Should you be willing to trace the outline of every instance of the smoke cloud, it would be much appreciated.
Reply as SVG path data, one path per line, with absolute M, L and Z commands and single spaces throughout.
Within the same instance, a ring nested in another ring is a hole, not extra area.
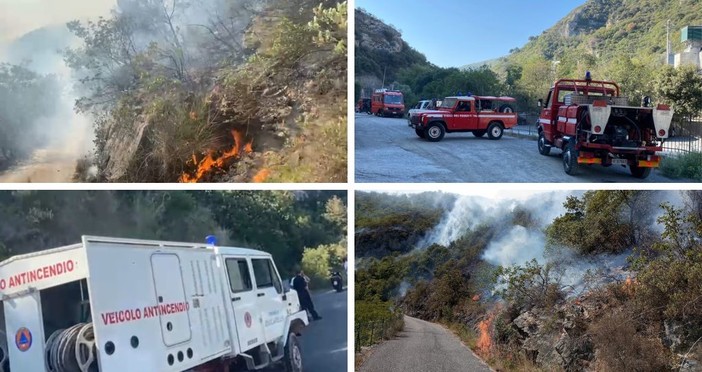
M 605 254 L 585 257 L 566 247 L 554 246 L 547 248 L 544 230 L 557 217 L 565 212 L 563 203 L 569 195 L 581 197 L 584 191 L 560 191 L 554 192 L 535 193 L 518 199 L 504 198 L 488 198 L 468 195 L 458 196 L 453 208 L 448 209 L 441 221 L 416 247 L 421 250 L 435 243 L 447 246 L 473 230 L 487 226 L 495 231 L 495 236 L 486 246 L 481 258 L 491 264 L 506 267 L 523 265 L 532 260 L 536 260 L 541 265 L 549 264 L 553 269 L 552 274 L 571 296 L 580 294 L 588 288 L 597 286 L 614 281 L 622 281 L 635 275 L 629 269 L 628 258 L 633 252 L 629 251 L 617 255 Z M 637 207 L 639 212 L 634 221 L 642 228 L 655 233 L 662 233 L 663 227 L 656 221 L 665 211 L 659 206 L 665 202 L 681 209 L 685 205 L 683 195 L 676 191 L 650 191 Z M 514 225 L 512 218 L 516 209 L 528 211 L 532 218 L 533 226 Z
M 109 15 L 110 9 L 116 4 L 116 0 L 73 0 L 67 1 L 45 0 L 0 0 L 0 45 L 7 44 L 20 37 L 34 30 L 51 25 L 61 25 L 75 19 L 83 19 Z
M 514 226 L 504 235 L 491 242 L 486 249 L 482 258 L 493 265 L 506 266 L 522 265 L 534 259 L 541 263 L 544 262 L 545 237 L 540 231 L 530 230 L 521 226 Z

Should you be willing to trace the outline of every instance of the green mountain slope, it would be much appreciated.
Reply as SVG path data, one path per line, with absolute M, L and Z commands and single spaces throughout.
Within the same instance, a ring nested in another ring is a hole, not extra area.
M 499 80 L 489 84 L 484 81 L 477 84 L 473 75 L 459 73 L 459 69 L 442 69 L 427 62 L 425 57 L 404 42 L 398 31 L 362 10 L 356 10 L 356 86 L 368 87 L 367 76 L 382 78 L 383 66 L 387 66 L 385 81 L 410 92 L 405 97 L 429 97 L 453 93 L 458 90 L 487 94 L 511 94 L 520 100 L 520 110 L 535 110 L 533 103 L 538 98 L 543 98 L 551 84 L 558 78 L 584 76 L 586 71 L 591 71 L 594 77 L 618 81 L 633 103 L 644 95 L 655 95 L 651 83 L 662 69 L 665 60 L 667 23 L 670 19 L 670 36 L 673 53 L 682 51 L 684 47 L 680 40 L 680 30 L 687 25 L 702 25 L 702 2 L 695 0 L 589 0 L 540 35 L 531 37 L 526 45 L 512 50 L 509 55 L 487 64 Z M 466 65 L 476 71 L 487 68 L 473 65 Z M 491 76 L 483 74 L 480 79 L 491 79 Z M 452 88 L 438 89 L 436 84 Z

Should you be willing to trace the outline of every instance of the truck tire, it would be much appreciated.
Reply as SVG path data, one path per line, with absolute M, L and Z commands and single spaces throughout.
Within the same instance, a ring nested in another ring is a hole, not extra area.
M 484 130 L 474 130 L 476 131 L 472 131 L 472 133 L 475 137 L 479 138 L 483 137 L 486 133 L 486 131 Z
M 572 176 L 578 174 L 578 161 L 577 163 L 578 156 L 578 152 L 575 148 L 574 144 L 570 141 L 566 146 L 563 155 L 563 164 L 565 173 Z
M 489 140 L 500 140 L 503 135 L 504 130 L 501 124 L 496 122 L 492 122 L 488 127 L 487 131 L 488 135 Z
M 630 171 L 633 177 L 640 179 L 646 179 L 650 174 L 652 170 L 651 168 L 643 167 L 639 167 L 636 165 L 630 165 Z
M 283 372 L 302 372 L 302 355 L 299 342 L 295 333 L 291 332 L 288 336 L 288 340 L 284 349 L 283 368 L 284 366 Z
M 419 128 L 415 128 L 415 133 L 421 138 L 426 138 L 426 134 L 425 130 Z
M 549 155 L 551 150 L 551 146 L 547 144 L 543 132 L 539 133 L 538 141 L 537 141 L 539 153 L 542 155 L 547 156 Z
M 434 123 L 429 125 L 425 133 L 426 133 L 426 139 L 431 142 L 438 142 L 442 140 L 445 135 L 445 130 L 442 124 L 436 123 Z
M 503 113 L 513 113 L 515 112 L 512 106 L 508 104 L 501 105 L 498 112 Z

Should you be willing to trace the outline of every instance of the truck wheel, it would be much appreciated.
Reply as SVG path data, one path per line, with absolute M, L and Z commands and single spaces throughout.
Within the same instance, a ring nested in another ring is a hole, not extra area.
M 426 131 L 426 139 L 431 142 L 438 142 L 442 140 L 445 134 L 445 130 L 443 126 L 441 124 L 435 123 L 434 124 L 430 124 Z
M 650 174 L 653 168 L 639 167 L 636 165 L 631 165 L 630 168 L 631 173 L 635 178 L 642 179 L 646 179 Z
M 500 107 L 498 112 L 503 113 L 513 113 L 515 112 L 513 108 L 509 104 L 505 104 L 501 106 Z
M 423 129 L 417 128 L 416 127 L 415 132 L 420 138 L 426 138 L 426 133 Z
M 488 138 L 491 140 L 499 140 L 503 135 L 503 130 L 502 125 L 496 122 L 494 122 L 489 125 L 488 130 Z
M 288 337 L 288 341 L 284 349 L 284 372 L 302 372 L 302 355 L 300 347 L 299 342 L 296 335 L 291 332 Z
M 578 165 L 577 161 L 578 157 L 578 151 L 574 148 L 574 144 L 570 141 L 566 146 L 566 147 L 563 153 L 563 164 L 565 173 L 569 175 L 576 175 L 578 171 Z
M 484 130 L 474 130 L 476 131 L 472 131 L 472 133 L 475 137 L 479 138 L 483 137 L 486 133 L 486 131 Z
M 549 155 L 551 150 L 551 146 L 546 144 L 545 136 L 544 136 L 543 132 L 539 133 L 538 143 L 538 149 L 540 154 L 545 156 Z

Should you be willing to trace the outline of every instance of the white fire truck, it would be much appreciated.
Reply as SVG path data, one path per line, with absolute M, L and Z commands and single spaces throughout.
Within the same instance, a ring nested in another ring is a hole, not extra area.
M 297 337 L 308 322 L 307 313 L 301 309 L 297 292 L 285 291 L 271 255 L 265 252 L 250 249 L 222 247 L 206 244 L 135 240 L 85 236 L 79 244 L 13 257 L 0 264 L 0 285 L 6 333 L 2 365 L 9 363 L 12 372 L 50 372 L 198 371 L 258 370 L 278 364 L 286 371 L 302 372 L 302 355 Z

